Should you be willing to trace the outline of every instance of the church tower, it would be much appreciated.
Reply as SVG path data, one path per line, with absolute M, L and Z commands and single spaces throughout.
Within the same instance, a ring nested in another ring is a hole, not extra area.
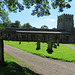
M 61 29 L 62 30 L 71 32 L 73 30 L 74 26 L 73 15 L 68 14 L 64 14 L 59 16 L 58 15 L 57 25 L 57 29 Z

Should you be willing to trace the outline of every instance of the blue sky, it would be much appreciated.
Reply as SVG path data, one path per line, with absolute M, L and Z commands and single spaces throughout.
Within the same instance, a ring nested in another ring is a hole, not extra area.
M 41 26 L 45 25 L 49 26 L 47 27 L 51 29 L 55 27 L 56 29 L 57 27 L 57 16 L 58 16 L 64 13 L 67 14 L 65 13 L 69 14 L 73 14 L 74 16 L 74 21 L 75 19 L 75 0 L 71 0 L 73 1 L 71 3 L 70 1 L 71 7 L 70 9 L 64 9 L 64 11 L 62 12 L 57 12 L 60 10 L 56 9 L 51 9 L 50 11 L 51 15 L 42 17 L 37 18 L 39 17 L 35 16 L 32 16 L 31 13 L 33 9 L 34 8 L 28 9 L 26 9 L 21 12 L 13 13 L 9 13 L 9 17 L 12 22 L 16 22 L 14 21 L 19 20 L 21 22 L 21 26 L 22 25 L 26 23 L 29 23 L 34 27 L 40 28 Z M 74 22 L 74 27 L 75 25 L 75 20 Z

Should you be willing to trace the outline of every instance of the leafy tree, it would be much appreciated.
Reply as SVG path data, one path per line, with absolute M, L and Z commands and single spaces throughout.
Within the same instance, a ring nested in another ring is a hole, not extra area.
M 4 27 L 2 22 L 1 24 L 0 22 L 0 30 Z
M 20 21 L 16 20 L 15 22 L 15 26 L 18 28 L 22 28 L 21 27 Z
M 71 7 L 69 3 L 70 2 L 73 0 L 50 0 L 52 1 L 46 0 L 22 0 L 22 4 L 20 1 L 16 0 L 0 0 L 0 7 L 1 5 L 0 9 L 0 13 L 1 15 L 0 15 L 1 17 L 4 12 L 4 14 L 8 13 L 6 11 L 6 6 L 8 9 L 8 11 L 13 12 L 17 12 L 18 9 L 20 13 L 23 9 L 24 11 L 24 5 L 26 9 L 27 7 L 28 9 L 32 7 L 33 6 L 34 6 L 34 10 L 32 11 L 32 15 L 42 16 L 46 15 L 50 15 L 50 11 L 49 10 L 51 9 L 50 5 L 52 5 L 53 9 L 57 9 L 55 8 L 59 7 L 59 11 L 63 11 L 63 8 L 70 8 Z
M 4 22 L 3 25 L 5 27 L 9 27 L 9 24 L 6 22 Z
M 37 28 L 35 27 L 31 27 L 35 29 Z
M 11 27 L 11 21 L 9 21 L 7 22 L 2 23 L 1 21 L 0 25 L 0 29 L 2 29 L 4 27 Z
M 10 24 L 11 26 L 11 21 L 7 21 L 9 22 L 4 22 L 3 25 L 5 27 L 11 27 Z
M 10 25 L 11 27 L 20 28 L 21 28 L 21 26 L 20 21 L 16 20 L 14 24 L 13 21 Z
M 22 28 L 32 28 L 32 26 L 28 23 L 27 23 L 23 25 Z
M 45 25 L 41 26 L 41 29 L 47 29 L 49 28 Z
M 16 27 L 15 23 L 12 22 L 10 26 L 12 27 Z
M 58 29 L 54 27 L 54 28 L 51 29 Z

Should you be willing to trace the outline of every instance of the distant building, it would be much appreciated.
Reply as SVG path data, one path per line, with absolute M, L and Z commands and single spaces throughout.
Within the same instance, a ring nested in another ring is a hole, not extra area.
M 5 40 L 21 41 L 33 41 L 36 42 L 39 38 L 41 42 L 47 42 L 49 38 L 53 38 L 51 39 L 56 42 L 57 40 L 57 38 L 60 42 L 65 43 L 75 43 L 75 31 L 74 24 L 73 15 L 68 14 L 65 14 L 58 16 L 57 25 L 57 29 L 34 29 L 30 28 L 32 29 L 18 28 L 5 28 L 5 30 L 2 30 L 0 34 L 0 37 Z

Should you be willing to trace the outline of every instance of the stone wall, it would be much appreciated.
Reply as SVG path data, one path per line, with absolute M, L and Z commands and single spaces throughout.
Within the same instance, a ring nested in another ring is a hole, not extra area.
M 37 41 L 39 38 L 41 42 L 46 42 L 50 39 L 48 38 L 52 38 L 52 41 L 53 39 L 56 43 L 57 39 L 59 39 L 59 42 L 65 43 L 74 42 L 75 40 L 75 35 L 74 37 L 75 32 L 74 34 L 45 34 L 35 33 L 37 34 L 33 33 L 17 33 L 14 31 L 8 31 L 10 32 L 6 31 L 8 32 L 3 32 L 3 40 L 7 40 L 18 41 L 24 41 L 33 42 L 37 42 Z
M 70 31 L 71 32 L 73 30 L 74 26 L 73 15 L 68 14 L 65 14 L 58 16 L 57 25 L 57 29 L 62 29 L 66 31 Z

